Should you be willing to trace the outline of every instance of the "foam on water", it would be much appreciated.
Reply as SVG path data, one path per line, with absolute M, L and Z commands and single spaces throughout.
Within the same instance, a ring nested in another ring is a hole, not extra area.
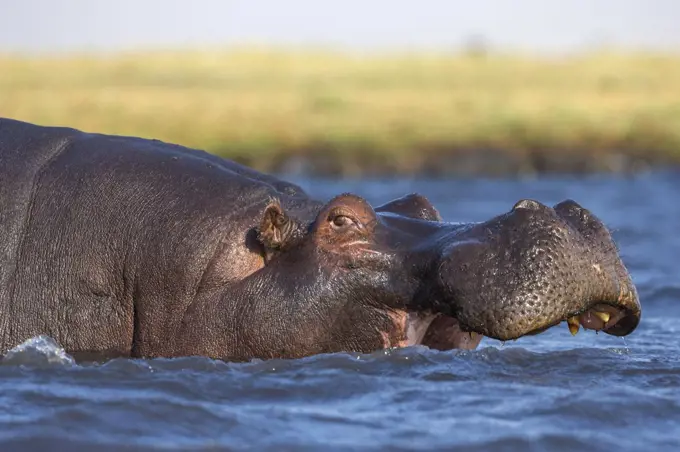
M 9 351 L 5 355 L 0 362 L 3 365 L 51 366 L 56 365 L 66 366 L 75 364 L 74 359 L 64 351 L 55 340 L 45 335 L 41 335 L 27 340 Z

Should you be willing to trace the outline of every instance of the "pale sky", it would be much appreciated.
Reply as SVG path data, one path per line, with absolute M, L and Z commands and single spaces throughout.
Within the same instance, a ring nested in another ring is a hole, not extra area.
M 680 0 L 337 0 L 189 0 L 0 0 L 0 52 L 46 52 L 120 50 L 212 46 L 226 46 L 235 44 L 322 45 L 359 50 L 394 49 L 455 49 L 472 36 L 482 36 L 496 48 L 535 51 L 574 51 L 595 44 L 606 44 L 621 47 L 647 47 L 680 51 Z

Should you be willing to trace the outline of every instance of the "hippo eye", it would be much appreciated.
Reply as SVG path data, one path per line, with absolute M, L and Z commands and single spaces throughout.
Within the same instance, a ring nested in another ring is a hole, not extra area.
M 349 228 L 356 225 L 355 220 L 349 216 L 340 213 L 330 216 L 330 223 L 333 230 L 340 231 L 346 230 Z
M 332 223 L 334 227 L 339 228 L 343 228 L 351 225 L 355 223 L 354 222 L 350 217 L 342 215 L 338 215 L 333 218 Z
M 342 207 L 337 207 L 330 212 L 327 218 L 331 228 L 337 232 L 342 232 L 347 230 L 351 228 L 359 228 L 360 226 L 352 212 L 345 208 L 341 206 Z

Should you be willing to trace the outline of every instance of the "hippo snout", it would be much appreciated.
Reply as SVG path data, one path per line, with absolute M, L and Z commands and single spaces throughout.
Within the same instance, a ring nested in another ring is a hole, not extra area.
M 582 327 L 620 336 L 632 333 L 640 321 L 641 309 L 636 289 L 609 232 L 603 223 L 589 211 L 572 200 L 563 201 L 552 208 L 534 200 L 525 199 L 516 203 L 509 212 L 453 234 L 444 250 L 438 276 L 442 291 L 440 309 L 457 318 L 462 328 L 501 340 L 515 339 L 525 335 L 536 334 L 565 321 L 573 335 Z

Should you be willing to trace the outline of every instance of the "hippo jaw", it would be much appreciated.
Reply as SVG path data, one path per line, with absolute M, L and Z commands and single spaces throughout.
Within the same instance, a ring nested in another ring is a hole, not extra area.
M 509 212 L 484 223 L 474 225 L 454 235 L 439 267 L 439 285 L 441 290 L 436 309 L 457 319 L 462 330 L 474 332 L 499 340 L 510 340 L 539 333 L 565 321 L 573 335 L 581 327 L 624 337 L 634 331 L 640 321 L 641 309 L 636 289 L 618 254 L 617 248 L 604 224 L 587 210 L 569 199 L 551 208 L 531 200 L 521 200 Z

